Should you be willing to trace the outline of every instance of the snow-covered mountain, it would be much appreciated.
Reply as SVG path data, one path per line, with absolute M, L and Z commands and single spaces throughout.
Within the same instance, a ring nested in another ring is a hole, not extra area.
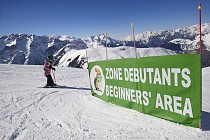
M 100 34 L 97 36 L 92 36 L 86 39 L 83 40 L 86 42 L 88 48 L 97 48 L 106 46 L 106 38 L 107 40 L 108 46 L 115 47 L 118 42 L 117 40 L 113 39 L 110 37 L 108 35 L 107 39 L 105 34 Z
M 43 64 L 44 61 L 49 54 L 54 54 L 60 50 L 61 49 L 66 47 L 67 46 L 71 48 L 78 49 L 84 49 L 86 45 L 81 39 L 76 39 L 75 37 L 63 36 L 41 36 L 22 34 L 12 34 L 9 36 L 4 36 L 0 37 L 0 63 L 15 64 L 23 64 L 38 65 Z
M 194 50 L 199 48 L 199 27 L 198 25 L 194 25 L 183 29 L 178 29 L 162 31 L 161 29 L 160 31 L 148 32 L 148 31 L 141 34 L 137 34 L 135 37 L 136 41 L 141 45 L 144 45 L 148 47 L 159 47 L 161 44 L 170 43 L 168 42 L 181 45 L 182 49 L 185 50 Z M 202 26 L 203 42 L 206 47 L 207 50 L 210 50 L 210 27 L 210 23 L 203 23 Z M 125 41 L 132 41 L 132 37 L 131 36 L 127 36 L 129 37 L 126 37 Z
M 24 34 L 12 34 L 8 36 L 0 36 L 0 63 L 13 64 L 20 64 L 41 65 L 49 54 L 54 54 L 54 65 L 69 67 L 79 67 L 77 68 L 87 67 L 87 55 L 88 57 L 88 61 L 93 61 L 102 60 L 106 59 L 106 36 L 102 34 L 96 36 L 92 36 L 86 39 L 81 39 L 73 37 L 67 36 L 40 36 Z M 138 55 L 140 57 L 155 55 L 166 55 L 178 53 L 199 53 L 199 25 L 194 25 L 183 29 L 179 29 L 163 31 L 145 32 L 141 34 L 138 34 L 135 36 Z M 108 36 L 107 40 L 108 44 L 108 59 L 113 59 L 135 57 L 133 50 L 133 42 L 131 36 L 124 38 L 126 39 L 120 40 L 114 39 Z M 210 66 L 210 23 L 206 23 L 202 25 L 203 38 L 203 56 L 202 65 L 203 67 Z M 110 55 L 113 57 L 109 57 Z

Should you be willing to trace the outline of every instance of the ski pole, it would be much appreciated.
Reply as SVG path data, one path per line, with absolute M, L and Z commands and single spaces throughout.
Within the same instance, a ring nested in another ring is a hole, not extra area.
M 55 73 L 55 71 L 53 71 L 53 75 L 55 83 L 56 85 Z

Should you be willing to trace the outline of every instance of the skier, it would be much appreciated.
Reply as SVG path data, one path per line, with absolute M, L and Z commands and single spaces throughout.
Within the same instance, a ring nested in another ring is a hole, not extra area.
M 49 55 L 47 60 L 45 61 L 44 66 L 44 72 L 46 73 L 44 73 L 47 78 L 47 83 L 46 87 L 56 86 L 56 85 L 53 80 L 51 74 L 51 70 L 54 70 L 55 72 L 55 68 L 51 66 L 53 65 L 52 64 L 53 56 L 51 55 Z

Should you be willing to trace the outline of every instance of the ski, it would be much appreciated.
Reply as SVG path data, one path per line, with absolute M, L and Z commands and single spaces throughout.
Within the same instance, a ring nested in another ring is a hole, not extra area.
M 53 86 L 49 86 L 37 87 L 40 88 L 65 88 L 67 86 L 63 85 L 55 85 Z

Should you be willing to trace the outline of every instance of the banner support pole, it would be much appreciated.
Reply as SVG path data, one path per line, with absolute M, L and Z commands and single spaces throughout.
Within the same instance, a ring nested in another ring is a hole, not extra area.
M 202 22 L 201 18 L 202 20 L 201 13 L 202 7 L 200 3 L 198 7 L 199 13 L 199 19 L 200 33 L 200 54 L 202 54 L 202 29 L 201 31 L 202 27 Z
M 107 32 L 105 33 L 106 37 L 106 60 L 108 60 L 107 48 L 108 44 L 108 33 Z
M 201 105 L 199 106 L 202 106 L 202 50 L 203 52 L 202 47 L 202 20 L 201 13 L 202 7 L 200 3 L 198 7 L 199 15 L 199 25 L 200 39 L 200 55 L 201 59 L 200 62 L 201 60 L 200 64 L 201 62 L 200 68 L 201 76 L 200 80 L 201 78 L 200 84 L 201 82 Z M 202 120 L 199 124 L 199 127 L 202 131 Z M 201 114 L 202 115 L 202 111 Z M 202 116 L 200 117 L 202 118 Z
M 132 22 L 131 25 L 132 29 L 132 33 L 134 44 L 135 51 L 136 57 L 137 58 L 136 43 L 135 42 L 134 27 L 134 22 Z
M 87 51 L 88 47 L 86 45 L 86 54 L 87 64 L 87 68 L 88 66 L 88 56 Z

